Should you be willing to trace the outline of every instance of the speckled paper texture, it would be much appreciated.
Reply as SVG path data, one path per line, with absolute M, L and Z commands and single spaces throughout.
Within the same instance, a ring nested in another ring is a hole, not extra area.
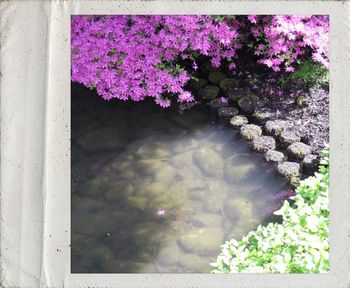
M 1 1 L 1 193 L 1 287 L 205 287 L 277 287 L 333 288 L 350 287 L 350 133 L 350 2 L 340 1 L 185 1 Z M 330 201 L 331 217 L 331 269 L 329 273 L 296 275 L 239 274 L 223 275 L 199 274 L 70 274 L 70 18 L 72 14 L 280 14 L 330 14 L 331 19 L 330 96 L 331 117 L 330 121 L 331 189 Z

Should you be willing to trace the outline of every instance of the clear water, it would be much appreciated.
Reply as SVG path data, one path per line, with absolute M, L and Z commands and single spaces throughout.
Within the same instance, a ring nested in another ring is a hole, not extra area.
M 285 187 L 285 182 L 275 175 L 274 171 L 265 165 L 261 155 L 252 153 L 247 145 L 238 138 L 233 130 L 212 122 L 208 106 L 197 105 L 190 113 L 186 111 L 182 114 L 175 110 L 162 110 L 151 102 L 133 103 L 112 101 L 105 102 L 83 89 L 75 89 L 72 94 L 72 173 L 71 264 L 73 273 L 208 273 L 212 268 L 209 263 L 214 262 L 220 251 L 220 245 L 231 238 L 239 239 L 248 232 L 267 220 L 277 203 L 273 196 Z

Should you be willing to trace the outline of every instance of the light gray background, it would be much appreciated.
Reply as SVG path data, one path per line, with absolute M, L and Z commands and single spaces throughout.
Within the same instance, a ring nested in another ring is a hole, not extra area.
M 257 287 L 308 287 L 327 288 L 350 287 L 350 154 L 350 115 L 350 2 L 321 2 L 262 1 L 133 1 L 76 1 L 4 1 L 0 2 L 1 16 L 1 211 L 1 271 L 0 286 L 9 287 Z M 331 133 L 330 138 L 331 162 L 331 271 L 325 274 L 301 275 L 236 274 L 228 275 L 192 274 L 70 274 L 70 14 L 276 14 L 331 14 L 331 84 Z

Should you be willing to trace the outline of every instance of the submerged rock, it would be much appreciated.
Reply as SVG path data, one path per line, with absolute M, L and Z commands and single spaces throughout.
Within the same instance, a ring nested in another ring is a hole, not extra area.
M 208 78 L 210 82 L 216 84 L 220 84 L 218 83 L 226 77 L 226 75 L 224 73 L 218 70 L 212 72 L 210 72 L 208 76 Z
M 102 150 L 119 149 L 124 147 L 125 133 L 117 128 L 98 128 L 100 129 L 93 130 L 88 132 L 79 138 L 78 138 L 77 142 L 84 150 L 89 152 Z
M 282 152 L 274 150 L 270 150 L 266 152 L 264 156 L 265 156 L 265 160 L 268 162 L 280 163 L 284 161 L 286 158 L 286 157 Z
M 181 251 L 176 242 L 176 241 L 172 243 L 166 243 L 166 246 L 159 249 L 156 260 L 158 262 L 162 265 L 167 266 L 176 265 L 178 261 L 178 259 L 181 253 Z
M 284 131 L 289 129 L 293 127 L 293 123 L 292 121 L 280 120 L 269 120 L 271 121 L 267 121 L 265 125 L 265 129 L 267 133 L 274 136 L 278 136 Z
M 224 234 L 222 230 L 217 228 L 200 228 L 194 229 L 181 236 L 178 240 L 179 245 L 187 252 L 196 253 L 204 255 L 214 253 L 220 250 L 220 246 L 223 242 Z
M 241 197 L 237 197 L 239 198 L 228 199 L 225 203 L 224 207 L 225 215 L 232 220 L 236 221 L 240 218 L 244 219 L 251 218 L 253 215 L 254 206 L 253 205 L 249 199 Z
M 198 93 L 200 97 L 202 97 L 204 99 L 213 99 L 217 98 L 219 92 L 219 88 L 216 86 L 208 85 L 200 89 Z
M 145 160 L 140 160 L 135 163 L 140 173 L 146 175 L 153 175 L 161 169 L 165 164 L 165 163 L 163 160 L 159 159 L 147 159 Z
M 252 140 L 257 137 L 261 135 L 262 134 L 262 130 L 261 127 L 258 126 L 253 124 L 246 124 L 241 127 L 240 132 L 241 136 L 246 140 Z
M 116 179 L 118 180 L 114 181 L 107 186 L 109 187 L 105 189 L 104 198 L 109 202 L 117 202 L 126 197 L 132 196 L 135 190 L 135 188 L 134 184 L 130 181 L 121 179 Z
M 306 155 L 311 154 L 312 150 L 311 146 L 308 145 L 301 142 L 297 142 L 292 144 L 287 148 L 287 149 L 289 157 L 292 159 L 298 160 L 302 160 Z
M 158 143 L 154 142 L 155 143 L 148 143 L 141 146 L 137 149 L 135 155 L 141 159 L 147 159 L 162 158 L 166 158 L 170 156 L 170 153 L 166 146 L 162 143 Z
M 201 257 L 195 254 L 187 253 L 189 254 L 184 254 L 180 257 L 178 262 L 180 266 L 182 266 L 186 272 L 198 273 L 204 271 L 209 271 L 213 268 L 209 265 L 211 261 L 207 258 Z
M 94 199 L 98 199 L 103 194 L 110 188 L 108 183 L 110 178 L 102 176 L 97 176 L 87 181 L 79 187 L 79 190 L 80 194 L 86 197 L 87 196 Z
M 225 167 L 225 171 L 224 169 L 226 179 L 230 182 L 235 182 L 244 180 L 247 177 L 253 172 L 254 172 L 256 168 L 254 163 L 252 162 L 251 161 L 251 157 L 246 155 L 236 155 L 238 156 L 233 156 L 227 159 L 226 162 Z
M 175 168 L 169 165 L 164 165 L 161 170 L 157 171 L 154 175 L 154 181 L 157 182 L 161 182 L 165 184 L 169 184 L 173 182 L 177 175 L 177 172 Z
M 210 213 L 201 213 L 193 216 L 192 219 L 191 218 L 193 224 L 198 227 L 218 227 L 222 226 L 223 222 L 223 220 L 219 215 Z
M 270 136 L 259 136 L 255 138 L 254 138 L 252 142 L 252 147 L 254 151 L 261 152 L 266 152 L 270 150 L 272 150 L 276 148 L 276 143 L 274 138 Z
M 223 171 L 224 163 L 220 155 L 212 149 L 208 147 L 203 147 L 205 148 L 201 148 L 193 153 L 193 159 L 194 161 L 198 166 L 207 176 L 214 177 L 218 177 L 222 175 Z
M 205 203 L 203 205 L 203 209 L 205 212 L 214 213 L 218 213 L 222 210 L 223 206 L 223 200 L 219 199 L 215 196 L 213 197 L 209 197 L 203 198 L 201 199 L 206 199 Z
M 234 128 L 238 128 L 248 123 L 248 119 L 244 116 L 240 115 L 238 115 L 231 118 L 230 123 Z

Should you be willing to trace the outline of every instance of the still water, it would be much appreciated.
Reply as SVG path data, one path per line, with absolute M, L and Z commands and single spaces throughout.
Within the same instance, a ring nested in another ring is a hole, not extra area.
M 267 167 L 261 156 L 251 152 L 248 146 L 238 138 L 233 130 L 212 121 L 209 108 L 204 105 L 198 105 L 182 114 L 175 110 L 163 110 L 151 102 L 132 103 L 117 101 L 103 101 L 89 91 L 73 85 L 72 96 L 71 207 L 71 267 L 73 273 L 207 273 L 212 269 L 209 263 L 214 262 L 220 251 L 220 245 L 232 238 L 239 239 L 251 230 L 270 219 L 273 210 L 278 204 L 275 195 L 285 187 L 285 182 L 275 174 L 271 167 Z

